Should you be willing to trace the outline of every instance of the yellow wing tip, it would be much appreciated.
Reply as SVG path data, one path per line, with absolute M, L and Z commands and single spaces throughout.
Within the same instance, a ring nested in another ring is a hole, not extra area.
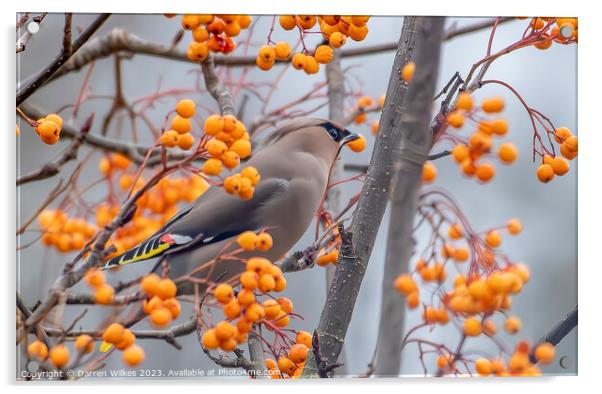
M 103 341 L 100 345 L 99 350 L 101 353 L 105 353 L 111 349 L 113 345 L 107 342 Z

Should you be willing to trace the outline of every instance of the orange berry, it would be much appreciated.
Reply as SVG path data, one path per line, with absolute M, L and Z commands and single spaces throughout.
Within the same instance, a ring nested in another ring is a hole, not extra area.
M 151 311 L 150 315 L 150 319 L 153 324 L 158 327 L 164 327 L 168 325 L 172 320 L 172 316 L 170 310 L 166 308 L 161 306 Z
M 568 161 L 563 158 L 559 156 L 557 156 L 552 159 L 551 164 L 550 164 L 553 170 L 555 175 L 562 176 L 568 172 L 569 170 L 569 165 Z
M 59 130 L 59 132 L 62 127 L 63 121 L 61 117 L 57 114 L 53 114 L 55 113 L 47 115 L 44 119 L 46 121 L 51 121 L 55 123 L 58 126 Z
M 490 123 L 492 131 L 496 134 L 501 136 L 506 134 L 509 128 L 508 123 L 505 119 L 498 119 L 494 120 Z
M 545 164 L 543 164 L 538 167 L 537 172 L 537 177 L 541 183 L 547 183 L 551 181 L 554 177 L 554 171 L 551 165 Z
M 302 69 L 304 66 L 306 62 L 306 55 L 302 53 L 297 53 L 293 55 L 291 62 L 294 68 L 298 70 Z
M 371 124 L 371 132 L 374 136 L 377 135 L 379 127 L 379 123 L 378 119 Z
M 312 347 L 312 336 L 309 332 L 305 331 L 299 331 L 296 336 L 296 343 L 305 345 L 308 349 Z
M 287 60 L 291 53 L 291 49 L 289 44 L 287 42 L 281 41 L 277 43 L 276 44 L 274 48 L 275 50 L 275 55 L 276 59 L 281 60 Z
M 258 289 L 265 293 L 272 291 L 274 289 L 276 285 L 275 280 L 273 276 L 268 274 L 264 274 L 259 277 L 259 282 Z
M 492 372 L 491 362 L 488 360 L 484 358 L 480 358 L 475 361 L 475 369 L 478 374 L 482 376 L 487 376 L 491 374 Z
M 504 99 L 500 97 L 495 97 L 484 100 L 481 106 L 482 110 L 488 113 L 494 113 L 501 112 L 504 108 Z
M 464 331 L 465 335 L 470 336 L 477 336 L 481 334 L 482 329 L 480 321 L 475 318 L 467 318 L 464 322 Z
M 496 334 L 497 330 L 497 327 L 494 321 L 490 319 L 488 319 L 484 321 L 482 325 L 483 331 L 486 335 L 492 336 Z
M 230 323 L 226 321 L 222 321 L 217 323 L 215 327 L 215 334 L 218 340 L 221 342 L 227 341 L 233 337 L 237 329 Z
M 510 316 L 505 320 L 504 325 L 504 329 L 507 333 L 511 334 L 515 334 L 522 328 L 522 324 L 521 320 L 517 317 L 515 316 Z
M 164 300 L 166 299 L 175 297 L 177 292 L 177 288 L 175 283 L 169 278 L 164 278 L 159 281 L 158 286 L 158 290 L 157 294 L 160 298 Z
M 89 269 L 86 273 L 84 277 L 85 282 L 92 288 L 96 288 L 104 284 L 105 283 L 105 279 L 104 272 L 99 270 L 100 269 Z
M 265 315 L 266 319 L 271 320 L 272 320 L 279 316 L 282 310 L 279 303 L 276 300 L 272 299 L 268 299 L 262 303 L 263 309 L 264 307 Z
M 203 173 L 208 174 L 206 175 L 214 176 L 219 175 L 222 169 L 222 163 L 219 159 L 213 158 L 205 161 L 205 162 L 202 169 Z
M 291 300 L 289 298 L 285 297 L 281 297 L 277 300 L 280 305 L 282 309 L 285 313 L 291 313 L 293 310 L 293 304 Z
M 190 30 L 194 29 L 199 26 L 200 22 L 199 17 L 198 19 L 197 15 L 191 14 L 186 14 L 184 15 L 183 15 L 181 20 L 182 28 L 186 30 Z
M 259 286 L 259 279 L 258 275 L 254 272 L 250 271 L 246 271 L 241 275 L 240 280 L 241 284 L 243 288 L 249 290 L 253 290 Z
M 111 303 L 114 297 L 114 291 L 113 287 L 107 284 L 102 285 L 97 287 L 95 293 L 95 302 L 98 304 L 106 305 Z
M 469 158 L 470 154 L 470 152 L 467 146 L 463 144 L 457 144 L 452 150 L 451 154 L 457 163 L 461 163 L 465 160 Z
M 208 153 L 213 157 L 218 158 L 222 156 L 228 149 L 228 146 L 222 141 L 216 139 L 212 139 L 206 143 L 205 147 Z
M 318 63 L 323 64 L 327 64 L 331 62 L 334 56 L 332 47 L 328 45 L 321 45 L 317 47 L 315 51 L 314 56 L 318 62 Z
M 37 126 L 36 130 L 40 136 L 43 142 L 50 145 L 54 144 L 58 141 L 60 134 L 60 127 L 54 122 L 50 120 L 45 120 Z
M 115 347 L 120 350 L 124 350 L 133 345 L 136 339 L 135 335 L 128 329 L 125 329 L 121 341 L 115 344 Z
M 227 151 L 220 157 L 221 161 L 226 168 L 231 169 L 235 168 L 236 167 L 240 164 L 240 157 L 236 152 L 232 151 Z
M 522 224 L 520 220 L 515 218 L 510 220 L 509 220 L 506 226 L 507 229 L 509 233 L 515 235 L 519 234 L 522 230 Z
M 557 129 L 556 129 L 554 133 L 554 138 L 557 143 L 561 143 L 567 140 L 572 134 L 569 128 L 565 127 L 561 127 Z
M 265 62 L 272 63 L 275 61 L 276 57 L 276 52 L 274 47 L 267 45 L 263 45 L 260 49 L 258 53 L 258 58 L 259 58 Z
M 208 40 L 209 38 L 209 33 L 206 28 L 205 26 L 199 26 L 192 30 L 192 32 L 193 40 L 197 42 L 202 43 Z M 192 115 L 190 116 L 186 116 L 189 117 L 194 116 Z M 183 116 L 185 115 L 179 114 Z
M 455 240 L 459 239 L 463 237 L 463 233 L 462 226 L 458 223 L 451 225 L 448 230 L 448 234 L 451 239 L 455 239 Z
M 262 305 L 261 305 L 257 303 L 252 303 L 251 305 L 247 306 L 245 313 L 245 318 L 249 321 L 255 323 L 264 318 L 265 316 L 265 311 Z
M 449 125 L 455 128 L 461 128 L 464 124 L 464 115 L 458 111 L 454 111 L 448 114 L 446 119 Z
M 250 251 L 255 250 L 258 237 L 256 233 L 252 231 L 246 231 L 242 233 L 237 237 L 237 242 L 239 246 L 243 249 L 247 251 Z
M 314 56 L 308 55 L 306 55 L 303 64 L 303 70 L 308 74 L 316 74 L 319 70 L 319 64 L 317 60 Z
M 554 360 L 555 356 L 555 346 L 548 342 L 544 342 L 540 344 L 535 348 L 534 357 L 540 362 L 544 364 L 549 364 Z
M 78 336 L 75 341 L 75 347 L 78 351 L 86 354 L 92 352 L 94 348 L 94 342 L 91 336 L 87 335 L 88 334 L 84 334 Z
M 159 283 L 161 279 L 158 275 L 152 273 L 145 276 L 141 281 L 141 289 L 150 297 L 151 297 L 159 293 Z
M 291 375 L 294 373 L 297 368 L 297 367 L 293 361 L 289 358 L 284 356 L 282 356 L 278 358 L 278 369 L 282 372 L 286 374 Z
M 307 345 L 297 343 L 290 348 L 289 353 L 289 357 L 295 364 L 299 364 L 304 363 L 307 357 L 308 349 Z
M 174 130 L 168 130 L 161 135 L 160 140 L 161 144 L 165 146 L 166 147 L 174 147 L 177 145 L 179 138 L 179 133 Z
M 204 128 L 205 134 L 213 136 L 224 130 L 224 122 L 221 116 L 217 115 L 218 114 L 214 114 L 207 117 L 204 123 Z
M 176 298 L 168 298 L 170 299 L 166 299 L 163 303 L 163 306 L 169 310 L 171 314 L 173 320 L 177 319 L 179 316 L 181 312 L 181 306 L 179 302 Z
M 249 166 L 250 167 L 245 167 L 240 173 L 242 177 L 249 178 L 247 179 L 251 180 L 251 185 L 254 186 L 259 182 L 261 177 L 259 173 L 255 167 Z
M 461 92 L 458 96 L 457 98 L 456 107 L 458 109 L 469 111 L 473 108 L 473 100 L 471 96 L 468 92 Z
M 423 164 L 422 179 L 423 183 L 431 183 L 436 179 L 437 173 L 437 169 L 434 164 L 428 161 Z
M 37 359 L 42 361 L 46 359 L 48 356 L 48 349 L 45 343 L 39 340 L 36 340 L 28 345 L 27 350 L 29 357 L 33 358 L 37 358 Z
M 177 144 L 181 150 L 187 150 L 191 149 L 194 144 L 195 140 L 193 136 L 190 134 L 184 134 L 179 136 Z
M 494 230 L 492 230 L 487 233 L 485 237 L 485 241 L 488 246 L 492 248 L 496 248 L 500 246 L 502 241 L 501 235 L 500 235 L 498 231 Z
M 569 150 L 569 149 L 567 144 L 565 140 L 560 146 L 560 152 L 562 156 L 569 160 L 573 160 L 577 155 L 577 152 L 576 152 Z
M 419 304 L 420 303 L 419 294 L 418 290 L 412 292 L 407 296 L 407 300 L 408 308 L 413 309 L 415 309 Z
M 270 234 L 265 232 L 261 232 L 257 237 L 255 242 L 255 246 L 258 250 L 262 251 L 266 251 L 270 249 L 273 245 L 273 240 Z
M 252 290 L 245 289 L 243 288 L 242 290 L 238 292 L 237 299 L 238 303 L 242 305 L 250 305 L 254 303 L 255 301 L 255 296 Z
M 342 47 L 345 43 L 347 38 L 343 33 L 339 32 L 335 32 L 330 35 L 330 36 L 328 40 L 330 45 L 334 48 L 338 48 Z
M 438 368 L 440 369 L 444 369 L 448 367 L 452 361 L 453 360 L 453 356 L 449 354 L 445 354 L 443 355 L 439 355 L 436 362 Z
M 107 327 L 104 331 L 102 337 L 103 340 L 108 343 L 115 344 L 121 341 L 125 330 L 123 326 L 119 323 L 113 323 Z
M 188 59 L 194 62 L 202 62 L 206 60 L 209 54 L 210 48 L 207 42 L 199 42 L 193 41 L 188 45 L 186 53 Z
M 410 62 L 406 64 L 402 68 L 401 72 L 401 76 L 404 81 L 409 82 L 413 79 L 414 74 L 415 70 L 415 64 L 414 62 Z
M 144 360 L 145 356 L 144 350 L 138 345 L 133 344 L 126 349 L 123 353 L 123 361 L 128 365 L 133 367 L 139 365 Z
M 217 301 L 223 304 L 225 304 L 231 301 L 234 297 L 234 292 L 231 285 L 230 285 L 226 283 L 221 283 L 216 286 L 216 287 L 214 291 L 214 296 Z
M 239 159 L 244 159 L 250 156 L 252 150 L 250 141 L 242 139 L 239 139 L 234 142 L 230 148 L 231 150 L 237 154 L 241 158 Z
M 358 153 L 363 151 L 366 147 L 366 140 L 364 136 L 360 134 L 358 138 L 348 143 L 347 144 L 348 147 L 354 152 Z
M 401 293 L 407 296 L 411 293 L 417 290 L 417 286 L 415 282 L 409 274 L 400 274 L 396 279 L 394 283 L 394 287 Z
M 492 179 L 495 174 L 495 167 L 490 163 L 483 163 L 476 168 L 476 175 L 478 179 L 482 182 L 487 182 Z
M 69 349 L 63 344 L 58 344 L 50 349 L 49 355 L 52 363 L 58 368 L 62 368 L 68 363 L 70 355 Z
M 188 133 L 191 129 L 191 123 L 189 119 L 181 116 L 179 115 L 175 115 L 171 122 L 171 129 L 175 130 L 177 133 L 182 134 Z
M 315 15 L 297 15 L 296 18 L 296 23 L 301 29 L 306 30 L 311 29 L 316 23 L 317 19 Z
M 193 117 L 195 113 L 196 105 L 194 101 L 190 99 L 181 99 L 176 105 L 176 110 L 177 114 L 184 118 L 189 118 Z M 203 41 L 205 40 L 200 40 Z
M 515 161 L 517 157 L 517 150 L 513 143 L 506 143 L 502 144 L 501 144 L 498 151 L 498 155 L 501 161 L 508 164 L 511 163 Z
M 457 247 L 459 248 L 455 248 L 452 258 L 457 262 L 464 262 L 468 260 L 469 256 L 469 252 L 467 248 L 463 247 Z
M 219 346 L 219 341 L 216 334 L 215 329 L 208 329 L 203 335 L 201 340 L 202 342 L 203 347 L 210 350 L 217 349 Z

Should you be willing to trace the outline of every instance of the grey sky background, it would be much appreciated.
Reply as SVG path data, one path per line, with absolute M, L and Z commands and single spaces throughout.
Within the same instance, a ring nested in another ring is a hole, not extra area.
M 512 167 L 496 163 L 497 173 L 492 182 L 483 186 L 461 176 L 451 157 L 436 161 L 439 172 L 435 185 L 446 189 L 455 197 L 475 228 L 482 230 L 504 224 L 509 218 L 518 217 L 524 222 L 524 232 L 516 238 L 505 235 L 501 250 L 515 260 L 529 264 L 532 279 L 514 300 L 511 312 L 523 318 L 523 331 L 508 340 L 512 344 L 519 339 L 536 341 L 577 303 L 577 187 L 576 160 L 572 161 L 570 173 L 547 184 L 538 183 L 535 176 L 536 165 L 531 160 L 532 133 L 527 113 L 508 91 L 489 86 L 474 94 L 477 100 L 499 94 L 507 100 L 503 116 L 510 122 L 510 131 L 503 141 L 510 140 L 519 148 L 519 159 Z M 506 81 L 516 88 L 530 105 L 548 115 L 556 126 L 567 126 L 577 133 L 577 46 L 554 45 L 547 52 L 528 47 L 496 61 L 488 73 L 489 78 Z M 347 337 L 348 366 L 352 374 L 363 373 L 373 354 L 377 333 L 386 229 L 389 218 L 387 214 L 381 228 L 361 290 Z M 153 93 L 161 77 L 163 87 L 185 88 L 195 84 L 198 66 L 142 56 L 123 61 L 124 93 L 131 100 Z M 36 245 L 21 252 L 17 274 L 18 287 L 29 305 L 43 297 L 69 257 Z M 312 331 L 317 324 L 326 294 L 324 268 L 317 268 L 287 275 L 288 285 L 284 295 L 294 300 L 296 310 L 305 320 L 294 320 L 290 327 Z M 343 67 L 354 66 L 346 73 L 347 89 L 377 98 L 385 92 L 393 58 L 393 51 L 367 57 L 343 59 Z M 49 62 L 60 49 L 63 16 L 51 14 L 44 20 L 41 31 L 29 44 L 25 53 L 17 56 L 18 81 L 24 81 Z M 209 368 L 213 365 L 200 350 L 195 335 L 179 339 L 185 349 L 179 352 L 162 341 L 140 341 L 147 355 L 143 368 Z M 489 31 L 482 31 L 446 42 L 443 48 L 438 87 L 442 87 L 457 70 L 466 76 L 471 64 L 485 55 Z M 160 15 L 114 15 L 95 35 L 102 36 L 117 26 L 150 41 L 168 44 L 179 27 L 179 18 L 167 19 Z M 30 98 L 30 102 L 51 112 L 75 101 L 85 74 L 84 69 L 49 84 Z M 18 171 L 23 174 L 52 158 L 66 146 L 65 141 L 53 146 L 45 146 L 28 126 L 22 125 L 18 145 Z M 272 108 L 302 95 L 309 86 L 324 81 L 323 67 L 317 75 L 310 76 L 292 69 L 286 73 L 272 101 Z M 369 23 L 370 33 L 362 43 L 349 42 L 345 48 L 357 48 L 399 39 L 402 17 L 373 17 Z M 54 178 L 21 187 L 18 192 L 19 216 L 26 220 L 40 204 L 59 179 Z M 94 95 L 112 95 L 114 91 L 112 57 L 97 62 L 89 84 Z M 576 372 L 577 335 L 573 331 L 557 348 L 558 357 L 567 356 L 572 361 L 566 370 L 556 363 L 544 368 L 544 372 L 552 374 L 572 374 Z M 515 21 L 499 26 L 493 49 L 499 49 L 519 39 L 528 21 Z M 345 151 L 342 158 L 346 162 L 368 163 L 373 141 L 368 124 L 378 116 L 372 113 L 366 125 L 350 127 L 368 137 L 368 148 L 360 155 Z M 93 111 L 97 117 L 92 132 L 99 132 L 102 117 L 109 108 L 110 100 L 96 100 L 85 103 L 77 120 L 81 122 Z M 422 337 L 452 345 L 458 342 L 456 330 L 450 325 L 421 333 Z M 416 347 L 405 349 L 402 372 L 405 376 L 422 374 Z M 166 112 L 173 108 L 177 98 L 161 100 L 148 115 L 160 126 Z M 257 47 L 265 42 L 272 17 L 261 17 L 252 40 Z M 149 269 L 144 264 L 110 274 L 112 281 L 125 280 Z M 254 68 L 246 77 L 253 82 L 270 81 L 279 72 L 274 69 L 266 73 Z M 491 340 L 469 340 L 466 349 L 496 353 Z M 107 308 L 91 308 L 81 325 L 88 328 L 107 312 Z M 251 95 L 244 121 L 251 122 L 262 105 Z M 273 38 L 294 43 L 298 37 L 294 34 L 277 28 Z M 346 201 L 360 186 L 359 182 L 344 185 L 342 201 Z M 468 25 L 480 18 L 448 18 L 447 24 Z M 83 14 L 74 16 L 75 25 L 86 26 L 95 16 Z M 204 106 L 216 108 L 209 95 L 191 96 Z M 411 311 L 406 325 L 413 326 L 421 321 L 420 311 Z M 98 154 L 84 174 L 95 180 Z M 101 199 L 104 191 L 97 187 L 87 194 L 92 202 Z M 120 368 L 122 363 L 117 353 L 108 359 L 108 367 Z M 65 314 L 65 322 L 79 314 L 82 308 L 70 307 Z M 311 229 L 298 244 L 299 249 L 309 244 L 313 233 Z M 35 233 L 28 233 L 20 240 L 24 244 L 35 238 Z M 434 147 L 435 152 L 452 147 L 442 142 Z M 110 129 L 127 119 L 122 113 Z M 188 34 L 179 45 L 183 48 L 191 39 Z M 425 234 L 418 233 L 418 244 L 426 240 Z M 326 117 L 328 111 L 324 108 L 315 116 Z M 73 163 L 64 168 L 64 174 L 70 174 Z M 87 291 L 81 284 L 75 289 Z M 180 319 L 188 317 L 185 309 Z M 434 359 L 427 358 L 427 363 L 434 364 Z M 141 122 L 138 130 L 145 130 Z M 316 104 L 307 103 L 306 109 Z M 354 103 L 350 97 L 348 107 Z

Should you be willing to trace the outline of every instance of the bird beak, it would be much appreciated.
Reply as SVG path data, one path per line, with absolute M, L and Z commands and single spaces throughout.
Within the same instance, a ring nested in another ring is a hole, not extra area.
M 359 139 L 360 137 L 359 135 L 349 131 L 350 130 L 345 130 L 347 134 L 345 135 L 341 141 L 342 145 L 344 145 L 355 140 Z

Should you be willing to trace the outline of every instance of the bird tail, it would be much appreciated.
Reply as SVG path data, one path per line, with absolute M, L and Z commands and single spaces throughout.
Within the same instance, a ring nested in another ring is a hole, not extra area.
M 143 261 L 159 256 L 173 246 L 184 245 L 194 240 L 190 236 L 167 233 L 162 233 L 151 237 L 137 246 L 124 253 L 109 259 L 101 269 L 101 270 L 105 270 L 120 266 Z

